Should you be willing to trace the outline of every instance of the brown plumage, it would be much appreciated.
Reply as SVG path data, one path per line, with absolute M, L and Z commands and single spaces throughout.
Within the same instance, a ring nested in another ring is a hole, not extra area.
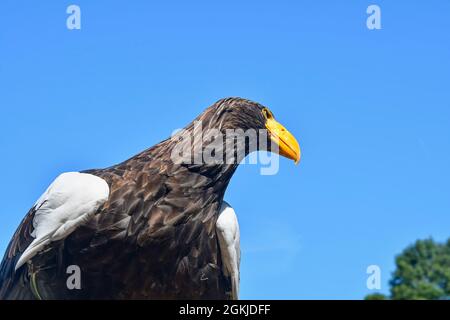
M 15 272 L 14 267 L 19 257 L 32 240 L 34 208 L 29 211 L 12 238 L 0 268 L 0 299 L 132 299 L 230 299 L 231 281 L 223 272 L 215 227 L 219 209 L 222 203 L 225 191 L 238 163 L 209 165 L 203 164 L 175 164 L 169 157 L 175 143 L 172 139 L 168 139 L 120 164 L 104 169 L 87 170 L 86 172 L 104 179 L 110 187 L 109 199 L 98 210 L 88 223 L 79 227 L 66 238 L 52 243 Z M 227 98 L 219 101 L 207 109 L 196 120 L 201 122 L 204 129 L 217 128 L 222 131 L 229 128 L 265 129 L 265 119 L 261 111 L 263 107 L 256 103 L 238 98 Z M 79 265 L 82 271 L 82 290 L 68 290 L 66 284 L 66 268 L 70 265 Z M 192 133 L 193 123 L 184 128 Z

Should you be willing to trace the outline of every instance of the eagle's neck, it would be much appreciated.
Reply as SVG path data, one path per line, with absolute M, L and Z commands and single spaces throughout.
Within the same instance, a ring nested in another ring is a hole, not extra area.
M 230 140 L 224 133 L 220 138 L 212 138 L 208 135 L 211 125 L 205 125 L 200 134 L 196 125 L 191 124 L 178 134 L 160 143 L 136 156 L 132 160 L 136 160 L 146 162 L 152 167 L 156 168 L 160 162 L 161 170 L 168 171 L 168 175 L 171 175 L 170 171 L 174 171 L 186 169 L 188 174 L 203 176 L 208 182 L 203 184 L 193 183 L 192 187 L 199 188 L 210 188 L 215 185 L 215 189 L 220 188 L 225 189 L 236 170 L 241 160 L 249 153 L 247 145 L 243 145 Z
M 142 171 L 148 171 L 157 172 L 167 177 L 177 183 L 183 185 L 184 192 L 195 194 L 209 193 L 214 192 L 221 200 L 229 183 L 239 164 L 238 161 L 227 161 L 225 151 L 224 154 L 224 161 L 213 163 L 206 161 L 195 161 L 202 158 L 195 156 L 193 151 L 191 161 L 180 163 L 176 163 L 171 156 L 172 152 L 176 145 L 173 140 L 169 139 L 164 141 L 128 160 L 128 166 L 132 163 L 134 163 L 133 167 L 140 167 Z M 205 154 L 206 145 L 201 148 L 196 151 Z M 233 154 L 236 154 L 236 147 L 234 147 Z

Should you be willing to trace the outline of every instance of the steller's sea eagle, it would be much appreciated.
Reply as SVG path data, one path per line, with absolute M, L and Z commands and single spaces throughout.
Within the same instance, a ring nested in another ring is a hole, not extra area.
M 240 262 L 239 227 L 235 212 L 223 199 L 228 184 L 240 161 L 239 152 L 245 156 L 252 151 L 246 137 L 243 144 L 235 143 L 238 139 L 233 138 L 230 149 L 226 139 L 216 145 L 214 152 L 207 150 L 209 145 L 196 138 L 200 133 L 196 131 L 196 123 L 200 123 L 203 131 L 212 130 L 226 135 L 234 129 L 266 131 L 266 137 L 257 136 L 256 149 L 275 152 L 297 162 L 300 158 L 300 148 L 295 138 L 275 119 L 269 109 L 257 103 L 239 98 L 226 98 L 217 102 L 205 110 L 196 120 L 181 131 L 194 139 L 181 139 L 181 133 L 156 145 L 121 163 L 108 168 L 64 173 L 57 177 L 26 215 L 11 239 L 0 267 L 0 299 L 237 299 L 239 290 L 239 266 Z M 179 161 L 172 156 L 176 147 L 182 144 L 182 150 L 193 151 L 189 160 L 206 151 L 214 156 L 221 150 L 226 161 Z M 81 288 L 74 289 L 67 286 L 68 266 L 78 266 L 81 277 Z

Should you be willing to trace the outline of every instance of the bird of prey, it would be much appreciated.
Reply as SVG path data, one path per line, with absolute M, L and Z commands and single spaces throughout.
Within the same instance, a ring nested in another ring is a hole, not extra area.
M 300 148 L 294 136 L 278 123 L 269 109 L 257 103 L 241 98 L 228 98 L 217 101 L 181 131 L 194 139 L 181 139 L 180 134 L 165 140 L 121 163 L 108 168 L 64 173 L 57 177 L 26 215 L 10 241 L 0 267 L 0 299 L 237 299 L 239 291 L 240 238 L 237 217 L 232 207 L 223 200 L 225 191 L 240 161 L 239 151 L 245 156 L 253 151 L 246 137 L 244 144 L 224 142 L 216 143 L 217 150 L 211 153 L 205 140 L 197 139 L 196 124 L 201 124 L 203 132 L 208 130 L 225 135 L 238 129 L 244 132 L 251 130 L 267 131 L 266 138 L 257 137 L 256 150 L 272 151 L 298 162 L 300 158 Z M 180 143 L 192 153 L 189 160 L 206 151 L 213 155 L 223 151 L 223 161 L 179 161 L 172 156 Z M 68 286 L 71 270 L 79 270 L 80 286 L 75 287 Z

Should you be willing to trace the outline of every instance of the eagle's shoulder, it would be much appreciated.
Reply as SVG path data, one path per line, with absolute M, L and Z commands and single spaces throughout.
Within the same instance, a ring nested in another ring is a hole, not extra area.
M 37 201 L 19 226 L 12 239 L 5 258 L 11 259 L 20 255 L 15 266 L 15 270 L 19 268 L 51 242 L 63 239 L 71 233 L 78 227 L 88 222 L 89 218 L 97 211 L 100 206 L 106 202 L 109 196 L 109 187 L 105 180 L 92 174 L 73 172 L 68 172 L 60 175 L 54 181 Z

